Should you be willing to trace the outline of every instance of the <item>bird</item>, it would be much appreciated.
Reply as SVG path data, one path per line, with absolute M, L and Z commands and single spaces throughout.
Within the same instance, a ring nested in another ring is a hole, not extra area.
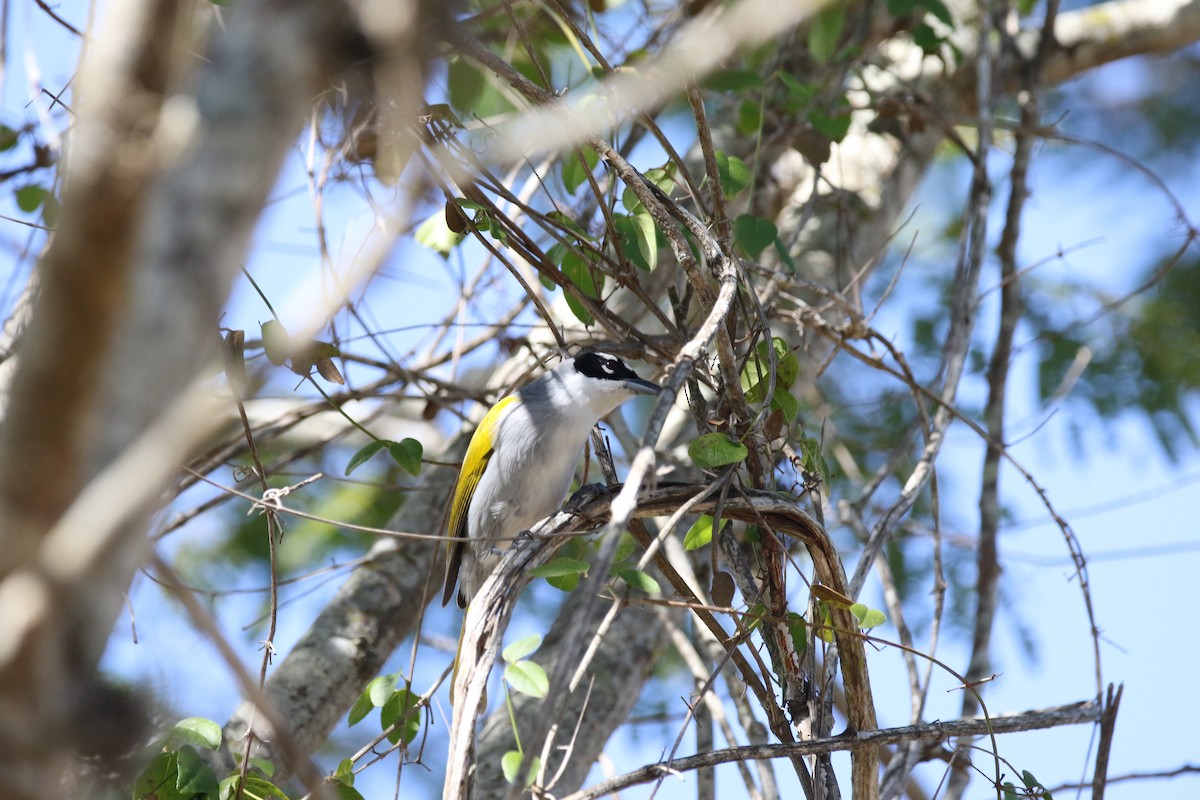
M 588 436 L 599 420 L 636 395 L 657 395 L 662 387 L 641 378 L 617 356 L 598 351 L 585 351 L 567 360 L 493 404 L 473 433 L 453 492 L 449 513 L 447 566 L 442 604 L 447 606 L 458 585 L 457 605 L 464 609 L 498 564 L 505 550 L 517 535 L 559 510 L 568 492 Z

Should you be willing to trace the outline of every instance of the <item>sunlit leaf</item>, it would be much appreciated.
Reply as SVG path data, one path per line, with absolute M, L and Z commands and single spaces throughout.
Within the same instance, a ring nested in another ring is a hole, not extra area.
M 431 249 L 445 257 L 463 240 L 464 234 L 456 233 L 448 227 L 445 215 L 435 213 L 425 220 L 414 233 L 414 239 L 419 243 Z
M 525 660 L 507 664 L 504 671 L 504 676 L 506 681 L 514 691 L 532 697 L 540 699 L 547 695 L 549 687 L 549 680 L 546 672 L 541 666 L 532 661 Z
M 537 634 L 532 634 L 509 644 L 503 649 L 501 654 L 504 661 L 509 663 L 513 663 L 525 658 L 537 650 L 542 641 L 542 637 Z
M 280 366 L 291 356 L 292 344 L 290 335 L 282 323 L 277 320 L 271 320 L 261 324 L 263 346 L 268 360 L 273 366 Z
M 886 622 L 886 616 L 882 611 L 870 608 L 864 604 L 860 603 L 853 603 L 850 608 L 851 613 L 855 616 L 859 624 L 859 628 L 866 630 L 879 626 Z
M 712 539 L 714 518 L 708 515 L 701 515 L 691 526 L 685 535 L 683 543 L 685 550 L 689 551 L 698 549 L 710 543 Z
M 174 725 L 167 739 L 167 747 L 172 748 L 180 744 L 189 744 L 215 751 L 220 747 L 222 740 L 222 730 L 219 724 L 211 720 L 200 717 L 190 717 L 180 721 Z

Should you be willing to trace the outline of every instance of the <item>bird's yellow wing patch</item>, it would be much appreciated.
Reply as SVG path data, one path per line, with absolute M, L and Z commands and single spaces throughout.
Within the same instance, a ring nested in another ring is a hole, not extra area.
M 467 534 L 468 510 L 473 496 L 494 451 L 494 434 L 500 421 L 518 399 L 516 395 L 510 395 L 503 398 L 492 407 L 481 421 L 471 438 L 455 487 L 449 516 L 448 533 L 453 538 L 447 542 L 448 551 L 447 573 L 443 604 L 447 603 L 453 591 Z

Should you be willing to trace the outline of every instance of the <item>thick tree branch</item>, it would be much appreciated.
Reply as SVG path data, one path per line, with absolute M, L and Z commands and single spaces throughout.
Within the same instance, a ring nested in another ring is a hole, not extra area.
M 96 500 L 83 487 L 121 461 L 132 442 L 142 442 L 153 459 L 132 486 L 153 497 L 207 418 L 190 420 L 155 446 L 142 437 L 193 383 L 211 352 L 215 325 L 260 209 L 311 102 L 346 56 L 349 25 L 343 5 L 321 2 L 293 2 L 284 14 L 270 4 L 249 5 L 231 14 L 202 67 L 179 4 L 130 1 L 113 6 L 110 32 L 96 38 L 95 60 L 83 68 L 79 126 L 68 163 L 60 226 L 39 268 L 41 287 L 32 319 L 20 343 L 16 378 L 0 437 L 0 519 L 4 527 L 0 561 L 0 615 L 7 621 L 0 650 L 0 749 L 13 796 L 51 797 L 60 761 L 74 734 L 104 737 L 84 712 L 99 657 L 134 571 L 144 556 L 143 527 L 149 504 L 125 508 L 121 520 L 76 514 L 71 530 L 47 538 L 62 515 Z M 200 67 L 195 93 L 167 100 L 185 69 Z M 56 541 L 88 544 L 65 574 Z

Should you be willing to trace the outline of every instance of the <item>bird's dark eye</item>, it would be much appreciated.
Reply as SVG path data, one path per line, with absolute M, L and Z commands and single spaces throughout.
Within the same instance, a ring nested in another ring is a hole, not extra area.
M 574 364 L 577 371 L 588 377 L 609 380 L 624 380 L 636 378 L 636 373 L 618 358 L 607 354 L 599 353 L 584 353 L 574 359 Z

